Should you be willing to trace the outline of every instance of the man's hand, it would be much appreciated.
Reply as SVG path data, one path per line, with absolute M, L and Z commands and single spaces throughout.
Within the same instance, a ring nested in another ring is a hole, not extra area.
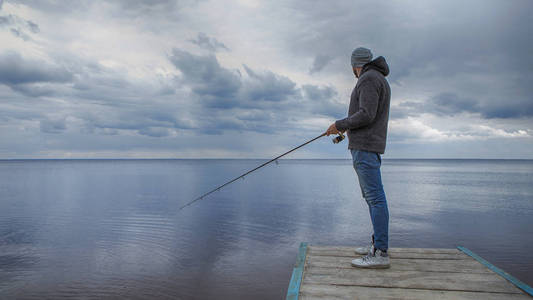
M 338 134 L 339 132 L 336 127 L 335 124 L 336 123 L 334 123 L 330 125 L 326 132 L 326 135 L 329 136 L 331 134 Z

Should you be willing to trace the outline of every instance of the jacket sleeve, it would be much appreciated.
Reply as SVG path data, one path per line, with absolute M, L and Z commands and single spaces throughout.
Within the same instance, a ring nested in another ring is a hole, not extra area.
M 359 110 L 354 113 L 346 118 L 336 121 L 335 125 L 338 131 L 344 131 L 347 129 L 356 129 L 365 126 L 369 124 L 375 119 L 377 112 L 379 101 L 379 94 L 378 89 L 373 82 L 368 81 L 362 84 L 359 88 Z

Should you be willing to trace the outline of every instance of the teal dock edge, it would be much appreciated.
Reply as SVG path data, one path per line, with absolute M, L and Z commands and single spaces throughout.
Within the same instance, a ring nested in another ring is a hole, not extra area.
M 294 267 L 289 285 L 286 298 L 288 300 L 296 300 L 298 299 L 300 287 L 307 253 L 307 249 L 308 243 L 303 241 L 300 245 L 299 250 L 297 261 Z
M 533 288 L 522 282 L 516 278 L 504 271 L 500 269 L 484 259 L 465 247 L 461 246 L 457 246 L 458 249 L 475 259 L 479 262 L 487 267 L 513 284 L 531 296 L 533 296 Z

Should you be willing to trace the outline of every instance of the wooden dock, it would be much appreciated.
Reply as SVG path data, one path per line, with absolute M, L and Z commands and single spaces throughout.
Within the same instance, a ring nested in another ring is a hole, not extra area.
M 317 246 L 301 243 L 297 261 L 293 271 L 286 299 L 373 299 L 428 299 L 432 300 L 447 299 L 532 299 L 533 289 L 463 247 L 455 249 L 411 248 L 390 248 L 391 269 L 359 269 L 351 266 L 351 260 L 359 256 L 354 253 L 354 247 L 324 246 Z

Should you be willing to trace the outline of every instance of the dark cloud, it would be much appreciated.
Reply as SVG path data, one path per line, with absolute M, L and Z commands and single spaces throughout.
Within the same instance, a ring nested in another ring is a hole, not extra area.
M 264 133 L 271 133 L 287 128 L 290 117 L 297 118 L 304 118 L 314 114 L 332 117 L 339 117 L 345 114 L 346 107 L 333 100 L 338 96 L 336 90 L 330 86 L 303 85 L 300 89 L 291 79 L 268 70 L 255 70 L 243 64 L 244 75 L 237 70 L 230 70 L 221 66 L 214 55 L 197 55 L 178 49 L 174 49 L 170 60 L 182 74 L 182 83 L 191 87 L 192 96 L 204 107 L 203 111 L 208 117 L 196 116 L 199 126 L 197 130 L 206 134 L 222 134 L 224 130 L 253 131 Z
M 47 62 L 39 60 L 23 58 L 20 54 L 13 52 L 0 53 L 0 83 L 4 84 L 25 97 L 36 98 L 47 96 L 66 101 L 65 108 L 75 105 L 71 115 L 81 123 L 81 132 L 85 133 L 109 135 L 116 135 L 122 130 L 133 131 L 141 135 L 153 137 L 162 137 L 169 136 L 171 130 L 186 129 L 192 129 L 191 125 L 184 121 L 179 115 L 180 107 L 172 102 L 160 101 L 154 101 L 153 98 L 170 97 L 172 93 L 160 94 L 161 88 L 157 86 L 148 88 L 126 79 L 125 74 L 102 66 L 93 62 L 72 57 L 66 58 L 56 58 L 57 62 Z M 44 105 L 44 110 L 37 114 L 28 115 L 28 120 L 39 120 L 40 131 L 44 133 L 63 133 L 66 128 L 65 119 L 51 119 L 40 117 L 48 111 Z M 11 109 L 12 114 L 0 115 L 3 120 L 17 115 L 15 110 Z M 58 107 L 58 103 L 47 102 L 43 99 L 38 103 L 48 103 L 54 107 Z
M 51 96 L 58 91 L 58 85 L 71 82 L 74 78 L 73 73 L 62 66 L 51 64 L 41 60 L 23 58 L 20 54 L 10 51 L 0 53 L 0 83 L 10 87 L 12 90 L 31 97 Z
M 445 115 L 454 115 L 458 113 L 465 112 L 475 113 L 480 111 L 480 109 L 478 101 L 472 99 L 460 97 L 453 93 L 441 93 L 431 98 L 429 103 L 431 106 L 430 111 L 436 114 Z
M 271 101 L 275 102 L 284 101 L 297 94 L 296 85 L 294 82 L 287 77 L 279 75 L 267 70 L 262 72 L 254 71 L 244 64 L 243 66 L 249 78 L 242 87 L 243 96 L 244 98 L 253 102 L 262 101 Z
M 311 74 L 318 72 L 319 72 L 329 63 L 330 63 L 333 58 L 333 57 L 326 55 L 318 54 L 314 59 L 313 64 L 310 69 L 309 72 Z
M 229 108 L 239 105 L 237 94 L 241 86 L 241 77 L 239 71 L 234 71 L 221 67 L 214 55 L 198 56 L 176 48 L 172 50 L 172 54 L 169 59 L 183 75 L 183 79 L 191 88 L 194 94 L 198 95 L 205 104 L 211 107 L 225 108 Z
M 270 71 L 255 71 L 245 65 L 243 67 L 248 76 L 245 79 L 238 70 L 232 70 L 222 67 L 215 56 L 211 54 L 206 56 L 196 55 L 190 53 L 179 49 L 173 49 L 172 54 L 169 59 L 183 75 L 183 82 L 190 86 L 193 92 L 206 107 L 228 109 L 237 107 L 246 108 L 268 107 L 274 105 L 270 102 L 280 102 L 288 100 L 289 98 L 298 96 L 298 91 L 296 88 L 296 84 L 287 77 L 276 74 Z
M 72 80 L 73 76 L 71 72 L 59 66 L 55 66 L 45 62 L 37 60 L 23 59 L 18 53 L 9 51 L 0 54 L 0 82 L 9 86 L 24 84 L 50 82 L 67 82 Z
M 211 37 L 208 37 L 205 33 L 201 32 L 197 35 L 196 39 L 190 39 L 189 41 L 199 46 L 199 47 L 212 52 L 216 52 L 219 50 L 228 50 L 229 52 L 229 48 L 224 44 L 220 42 L 215 38 Z
M 479 114 L 483 118 L 488 119 L 501 118 L 505 119 L 514 118 L 533 117 L 533 102 L 529 101 L 515 101 L 507 99 L 498 103 L 485 102 L 465 97 L 450 92 L 446 92 L 435 95 L 423 102 L 406 101 L 394 106 L 391 110 L 391 118 L 395 119 L 404 118 L 411 116 L 415 117 L 425 113 L 440 116 L 454 116 L 458 114 L 465 113 Z
M 508 119 L 528 117 L 533 117 L 533 99 L 528 101 L 520 101 L 514 104 L 506 105 L 508 103 L 501 103 L 500 105 L 487 107 L 482 111 L 482 115 L 486 118 L 497 118 Z

